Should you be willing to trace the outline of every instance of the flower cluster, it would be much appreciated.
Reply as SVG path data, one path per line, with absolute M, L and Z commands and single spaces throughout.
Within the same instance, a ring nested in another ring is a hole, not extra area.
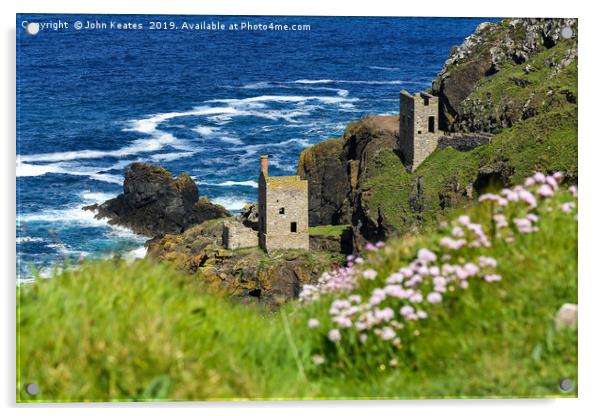
M 538 207 L 558 191 L 562 173 L 547 176 L 539 172 L 525 180 L 524 184 L 503 190 L 498 194 L 484 194 L 479 197 L 479 204 L 490 204 L 491 212 L 490 223 L 486 227 L 463 214 L 453 221 L 440 225 L 444 234 L 432 249 L 421 248 L 409 265 L 382 276 L 375 269 L 366 266 L 363 257 L 348 256 L 346 265 L 324 274 L 316 285 L 306 285 L 300 295 L 303 302 L 315 301 L 323 293 L 334 293 L 340 296 L 331 303 L 329 311 L 330 322 L 322 327 L 316 319 L 309 319 L 308 328 L 325 329 L 330 343 L 340 343 L 354 336 L 360 343 L 375 342 L 386 343 L 399 348 L 405 336 L 420 336 L 416 325 L 423 320 L 449 296 L 458 295 L 475 281 L 493 283 L 501 281 L 503 277 L 497 272 L 498 260 L 486 254 L 493 244 L 507 244 L 512 242 L 516 232 L 523 234 L 535 233 L 539 231 Z M 573 213 L 576 208 L 577 188 L 572 186 L 568 191 L 576 200 L 563 203 L 559 208 L 563 213 Z M 367 244 L 366 250 L 373 252 L 383 248 L 385 243 Z M 324 363 L 324 357 L 319 356 L 319 364 Z

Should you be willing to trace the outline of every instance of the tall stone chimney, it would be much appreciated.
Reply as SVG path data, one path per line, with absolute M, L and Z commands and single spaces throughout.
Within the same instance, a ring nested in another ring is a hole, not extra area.
M 260 156 L 260 173 L 263 173 L 267 178 L 268 174 L 268 157 L 267 155 L 264 155 Z

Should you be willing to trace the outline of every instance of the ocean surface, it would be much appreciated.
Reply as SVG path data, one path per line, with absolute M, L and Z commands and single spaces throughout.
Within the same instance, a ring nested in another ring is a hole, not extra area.
M 269 154 L 271 174 L 288 175 L 296 172 L 299 153 L 308 146 L 342 134 L 347 123 L 368 114 L 392 114 L 398 112 L 398 92 L 403 89 L 414 92 L 428 87 L 443 65 L 453 45 L 459 45 L 481 22 L 496 20 L 481 18 L 388 18 L 187 16 L 101 15 L 17 15 L 17 271 L 22 282 L 31 278 L 34 268 L 44 275 L 66 259 L 75 262 L 87 257 L 102 258 L 117 254 L 133 258 L 144 254 L 144 238 L 95 218 L 81 206 L 104 201 L 121 193 L 125 167 L 136 161 L 160 164 L 175 174 L 186 172 L 193 176 L 201 194 L 235 212 L 256 199 L 259 154 Z M 312 28 L 302 31 L 194 30 L 180 29 L 181 23 L 219 22 L 225 24 L 304 24 Z M 73 29 L 74 22 L 141 23 L 144 29 Z M 22 21 L 48 23 L 68 22 L 68 29 L 44 27 L 34 37 L 22 30 Z M 167 24 L 168 30 L 149 30 L 151 21 Z M 179 29 L 170 30 L 170 21 Z

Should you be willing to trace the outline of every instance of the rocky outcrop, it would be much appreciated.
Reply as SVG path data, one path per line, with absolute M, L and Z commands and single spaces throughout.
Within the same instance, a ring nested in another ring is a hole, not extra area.
M 83 208 L 96 212 L 96 218 L 107 218 L 110 224 L 120 225 L 131 229 L 138 234 L 154 237 L 166 234 L 179 234 L 192 226 L 214 218 L 229 217 L 230 213 L 223 207 L 209 202 L 207 198 L 199 198 L 197 186 L 189 175 L 182 174 L 174 178 L 170 172 L 159 166 L 140 163 L 135 163 L 126 168 L 123 193 L 116 197 L 101 204 L 94 204 Z
M 351 188 L 347 173 L 348 165 L 344 147 L 344 139 L 331 139 L 304 150 L 301 154 L 297 174 L 309 182 L 309 226 L 332 224 L 344 224 L 350 222 L 351 214 L 350 194 Z
M 298 168 L 298 174 L 309 181 L 309 202 L 310 226 L 323 225 L 351 224 L 357 197 L 356 192 L 359 186 L 367 176 L 371 161 L 383 149 L 395 149 L 397 145 L 399 120 L 397 116 L 368 116 L 349 124 L 346 129 L 343 138 L 328 140 L 305 150 L 301 155 Z
M 482 81 L 495 75 L 506 66 L 523 65 L 526 75 L 537 68 L 529 63 L 532 57 L 545 50 L 552 48 L 563 41 L 571 43 L 562 59 L 552 60 L 546 63 L 555 67 L 554 71 L 558 73 L 576 59 L 577 19 L 507 19 L 498 23 L 483 23 L 477 27 L 475 33 L 466 38 L 462 45 L 453 48 L 444 67 L 433 82 L 432 93 L 438 96 L 442 105 L 440 109 L 440 128 L 449 131 L 484 131 L 497 132 L 502 128 L 511 126 L 517 121 L 533 115 L 526 111 L 514 111 L 517 103 L 505 101 L 503 105 L 497 102 L 495 97 L 479 97 L 475 100 L 466 102 Z M 531 80 L 515 77 L 516 86 L 527 87 Z M 563 39 L 563 34 L 568 35 L 567 27 L 572 33 L 572 38 Z
M 361 210 L 364 190 L 362 184 L 379 168 L 372 163 L 383 149 L 396 149 L 399 132 L 399 116 L 369 116 L 353 122 L 348 125 L 342 138 L 328 140 L 305 150 L 300 157 L 298 173 L 303 179 L 309 180 L 310 199 L 309 204 L 311 226 L 322 225 L 353 224 L 353 235 L 345 235 L 343 244 L 349 251 L 353 241 L 359 241 L 359 234 L 369 231 L 366 229 L 376 229 L 376 234 L 380 233 L 377 222 L 367 210 Z M 327 242 L 316 242 L 312 244 L 326 244 Z
M 204 222 L 189 229 L 179 235 L 168 235 L 150 240 L 147 244 L 147 258 L 173 262 L 180 268 L 193 275 L 209 290 L 215 290 L 223 292 L 227 295 L 245 302 L 257 302 L 272 308 L 276 307 L 291 299 L 297 298 L 304 284 L 315 283 L 321 274 L 332 266 L 342 261 L 342 256 L 336 256 L 324 251 L 284 250 L 268 254 L 256 247 L 234 250 L 227 250 L 222 247 L 222 228 L 224 221 L 233 221 L 224 219 L 217 219 Z

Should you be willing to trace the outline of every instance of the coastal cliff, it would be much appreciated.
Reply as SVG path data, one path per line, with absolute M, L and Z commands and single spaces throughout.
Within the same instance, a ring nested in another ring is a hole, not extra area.
M 495 133 L 490 144 L 473 149 L 455 149 L 443 146 L 432 154 L 413 173 L 407 172 L 397 150 L 398 116 L 369 116 L 349 124 L 342 138 L 335 138 L 306 149 L 299 159 L 298 174 L 310 181 L 310 219 L 312 225 L 352 223 L 354 248 L 359 250 L 368 241 L 373 242 L 416 231 L 423 225 L 434 222 L 448 210 L 471 204 L 479 194 L 489 189 L 518 183 L 534 171 L 564 171 L 569 182 L 577 182 L 577 24 L 575 19 L 506 19 L 497 23 L 484 23 L 458 47 L 454 47 L 442 70 L 433 82 L 432 93 L 441 100 L 440 129 L 447 131 L 480 132 Z M 566 40 L 561 33 L 564 28 L 570 36 Z
M 496 133 L 521 121 L 576 100 L 575 92 L 561 84 L 571 77 L 576 77 L 577 39 L 577 19 L 506 19 L 498 23 L 483 23 L 478 26 L 475 33 L 466 38 L 462 45 L 453 48 L 443 68 L 432 84 L 432 93 L 440 98 L 440 128 L 450 131 L 486 131 Z M 567 40 L 563 38 L 562 30 L 567 35 L 571 35 Z

